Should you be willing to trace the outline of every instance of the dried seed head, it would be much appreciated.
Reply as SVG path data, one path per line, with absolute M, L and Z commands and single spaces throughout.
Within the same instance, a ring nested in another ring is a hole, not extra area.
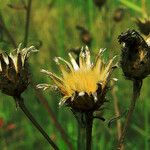
M 100 10 L 106 2 L 108 0 L 93 0 L 94 3 Z
M 0 57 L 0 90 L 5 94 L 12 96 L 19 96 L 27 87 L 29 83 L 29 77 L 28 62 L 28 58 L 31 52 L 33 52 L 38 51 L 32 46 L 28 48 L 20 49 L 20 45 L 19 48 L 12 53 L 9 54 L 9 55 L 5 53 L 2 54 L 1 52 Z
M 46 74 L 51 78 L 53 82 L 58 88 L 57 88 L 61 93 L 63 96 L 59 104 L 61 106 L 65 104 L 65 105 L 69 106 L 73 109 L 79 111 L 89 111 L 98 109 L 105 101 L 105 96 L 108 89 L 108 86 L 113 68 L 113 59 L 110 59 L 108 63 L 104 63 L 104 62 L 101 57 L 102 55 L 103 49 L 102 51 L 101 49 L 96 58 L 95 63 L 91 63 L 91 56 L 88 47 L 84 48 L 86 49 L 81 49 L 81 51 L 79 55 L 79 63 L 76 62 L 76 61 L 70 53 L 69 55 L 70 59 L 71 63 L 70 63 L 63 59 L 59 57 L 58 56 L 55 60 L 61 71 L 62 75 L 63 76 L 59 77 L 53 73 L 50 72 L 45 70 L 41 71 Z M 44 84 L 43 83 L 42 85 L 41 85 L 36 86 L 44 89 L 48 87 L 47 83 L 45 88 Z
M 92 37 L 89 31 L 83 27 L 78 25 L 76 27 L 80 32 L 80 38 L 82 42 L 86 45 L 90 47 L 92 42 Z
M 144 19 L 136 19 L 136 23 L 141 33 L 147 36 L 148 35 L 150 34 L 150 19 L 148 18 Z
M 114 13 L 113 18 L 115 22 L 119 22 L 123 20 L 122 19 L 124 18 L 125 11 L 124 8 L 117 8 Z
M 123 45 L 122 49 L 121 62 L 121 66 L 125 76 L 129 79 L 132 80 L 136 79 L 140 80 L 144 78 L 148 75 L 150 74 L 150 48 L 146 42 L 143 38 L 137 31 L 133 30 L 129 30 L 121 34 L 118 38 L 120 43 L 124 44 Z

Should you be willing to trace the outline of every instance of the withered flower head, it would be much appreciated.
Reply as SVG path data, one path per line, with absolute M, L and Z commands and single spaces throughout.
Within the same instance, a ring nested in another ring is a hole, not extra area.
M 105 4 L 107 0 L 93 0 L 94 3 L 100 10 L 104 4 Z
M 120 43 L 123 43 L 121 59 L 121 66 L 125 76 L 129 79 L 132 80 L 137 79 L 135 80 L 140 80 L 144 78 L 148 75 L 150 74 L 150 46 L 149 48 L 147 41 L 149 40 L 145 41 L 143 38 L 137 31 L 133 30 L 128 30 L 125 32 L 120 34 L 118 38 Z
M 124 17 L 125 12 L 124 8 L 117 8 L 114 12 L 113 18 L 115 22 L 120 22 Z
M 80 32 L 80 38 L 83 43 L 88 46 L 91 46 L 92 41 L 92 37 L 89 31 L 83 27 L 78 25 L 76 27 Z
M 4 53 L 0 53 L 0 89 L 3 93 L 14 97 L 16 96 L 20 96 L 20 95 L 27 87 L 29 83 L 29 77 L 28 62 L 28 58 L 31 52 L 33 52 L 38 51 L 32 46 L 28 48 L 21 49 L 20 46 L 22 45 L 20 45 L 17 50 L 16 50 L 8 55 L 9 54 Z
M 112 72 L 113 68 L 113 62 L 114 58 L 110 59 L 108 63 L 104 63 L 104 62 L 101 57 L 103 52 L 102 48 L 98 54 L 96 58 L 94 63 L 91 62 L 90 53 L 90 52 L 87 46 L 86 48 L 81 50 L 79 57 L 79 64 L 78 64 L 70 53 L 69 54 L 70 59 L 71 63 L 70 63 L 63 59 L 59 57 L 58 56 L 55 60 L 58 65 L 59 66 L 62 73 L 62 77 L 59 77 L 53 73 L 50 72 L 45 70 L 42 70 L 42 72 L 47 74 L 53 81 L 55 85 L 64 97 L 60 100 L 59 106 L 64 104 L 71 107 L 73 109 L 79 111 L 84 111 L 95 110 L 99 108 L 105 101 L 105 96 L 108 89 L 108 84 L 110 80 L 110 76 Z M 50 85 L 44 84 L 40 84 L 36 87 L 45 89 L 48 87 L 50 87 Z
M 150 34 L 150 19 L 148 18 L 144 18 L 146 19 L 136 19 L 136 23 L 141 33 L 147 36 L 148 35 Z

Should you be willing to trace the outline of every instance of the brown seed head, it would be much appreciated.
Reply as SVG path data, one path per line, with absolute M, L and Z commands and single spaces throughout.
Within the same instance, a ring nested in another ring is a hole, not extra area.
M 121 59 L 121 66 L 125 76 L 129 79 L 132 80 L 136 79 L 140 80 L 144 78 L 148 75 L 150 74 L 150 48 L 146 42 L 143 38 L 137 31 L 133 30 L 128 30 L 125 32 L 121 33 L 118 38 L 120 43 L 123 43 Z
M 76 26 L 77 30 L 81 31 L 80 32 L 80 38 L 82 42 L 86 45 L 90 47 L 92 42 L 92 37 L 89 31 L 83 27 L 78 25 Z
M 148 35 L 150 34 L 150 19 L 136 19 L 136 23 L 141 33 L 147 36 Z
M 122 21 L 123 17 L 124 19 L 125 10 L 122 8 L 117 8 L 114 12 L 113 18 L 115 22 L 119 22 Z
M 16 96 L 20 96 L 20 95 L 27 87 L 29 83 L 29 77 L 30 75 L 28 65 L 28 58 L 30 53 L 33 52 L 37 51 L 32 45 L 31 47 L 22 49 L 20 49 L 20 47 L 15 51 L 14 52 L 9 54 L 9 55 L 5 53 L 1 53 L 0 56 L 0 89 L 3 93 L 14 97 Z

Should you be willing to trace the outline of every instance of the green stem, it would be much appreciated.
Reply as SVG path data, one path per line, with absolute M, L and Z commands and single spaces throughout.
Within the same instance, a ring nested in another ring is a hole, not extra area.
M 126 135 L 127 129 L 131 120 L 131 118 L 135 108 L 136 102 L 140 94 L 140 92 L 142 84 L 142 80 L 137 80 L 133 81 L 133 95 L 130 106 L 127 116 L 125 122 L 121 136 L 118 143 L 118 148 L 116 149 L 121 150 L 122 150 L 122 148 L 124 141 Z
M 78 122 L 78 148 L 76 149 L 80 150 L 83 149 L 81 150 L 85 150 L 86 140 L 85 141 L 86 137 L 86 131 L 84 127 L 80 124 Z
M 56 145 L 47 134 L 43 129 L 38 123 L 32 115 L 28 110 L 24 104 L 24 102 L 22 98 L 20 97 L 14 97 L 14 98 L 21 109 L 28 118 L 39 131 L 49 143 L 54 149 L 55 150 L 59 150 L 59 149 Z
M 145 133 L 149 133 L 149 120 L 148 107 L 150 105 L 147 104 L 148 100 L 147 102 L 146 100 L 144 105 L 145 105 L 144 109 L 145 107 L 144 112 L 144 119 L 145 129 Z M 150 147 L 149 143 L 149 139 L 146 135 L 145 137 L 145 150 L 149 150 L 149 145 Z
M 93 117 L 93 112 L 85 112 L 87 113 L 82 113 L 82 122 L 79 122 L 78 120 L 78 150 L 91 150 L 92 144 L 92 133 Z
M 86 150 L 91 150 L 92 144 L 92 132 L 93 118 L 93 114 L 92 113 L 88 113 L 87 115 L 86 113 L 86 122 L 87 120 L 86 125 L 87 123 L 86 128 Z

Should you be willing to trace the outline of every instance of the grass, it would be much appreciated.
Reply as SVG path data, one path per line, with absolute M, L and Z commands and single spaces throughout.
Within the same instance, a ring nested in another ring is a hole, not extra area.
M 37 83 L 45 82 L 49 82 L 51 81 L 40 73 L 40 69 L 43 68 L 57 72 L 56 66 L 52 59 L 56 56 L 59 56 L 67 58 L 67 54 L 70 48 L 76 47 L 80 47 L 84 45 L 80 40 L 78 32 L 75 27 L 78 24 L 88 28 L 93 37 L 93 41 L 91 49 L 94 55 L 101 47 L 107 48 L 107 50 L 104 57 L 108 58 L 110 56 L 120 54 L 120 46 L 117 41 L 117 36 L 128 28 L 137 28 L 133 21 L 133 20 L 137 15 L 138 10 L 138 17 L 143 16 L 139 10 L 140 5 L 139 1 L 132 0 L 131 2 L 138 2 L 138 3 L 129 6 L 129 2 L 125 4 L 125 0 L 120 2 L 116 1 L 107 0 L 107 4 L 100 10 L 93 4 L 92 0 L 73 0 L 69 1 L 63 0 L 58 0 L 53 2 L 49 0 L 45 1 L 36 0 L 32 2 L 31 20 L 30 24 L 29 41 L 28 45 L 33 45 L 38 46 L 40 40 L 42 45 L 39 48 L 39 53 L 37 54 L 30 60 L 31 64 L 31 70 L 33 78 Z M 19 110 L 16 110 L 15 105 L 12 98 L 0 93 L 0 118 L 3 118 L 5 122 L 4 127 L 0 129 L 0 147 L 4 150 L 20 149 L 24 150 L 28 149 L 29 150 L 37 149 L 42 150 L 49 150 L 49 145 L 29 122 Z M 149 114 L 150 116 L 150 105 L 149 100 L 150 96 L 149 91 L 149 85 L 150 81 L 149 78 L 144 81 L 141 96 L 137 103 L 137 107 L 130 125 L 126 141 L 127 145 L 126 149 L 130 149 L 141 150 L 139 149 L 149 150 L 150 144 L 150 139 L 149 135 L 150 129 L 149 125 L 150 121 Z M 113 105 L 113 98 L 110 93 L 107 98 L 111 100 L 104 111 L 104 117 L 106 118 L 106 122 L 102 122 L 98 120 L 94 120 L 93 139 L 93 150 L 103 149 L 112 150 L 115 146 L 117 141 L 113 137 L 117 138 L 115 121 L 110 129 L 106 126 L 109 119 L 115 116 Z M 48 133 L 55 141 L 61 149 L 67 149 L 67 147 L 61 138 L 59 132 L 52 123 L 46 111 L 39 102 L 33 90 L 30 87 L 23 95 L 26 103 L 31 111 Z M 6 26 L 13 36 L 17 44 L 23 42 L 24 34 L 24 25 L 25 23 L 24 10 L 17 10 L 9 8 L 6 4 L 10 3 L 16 5 L 20 5 L 21 2 L 16 0 L 12 1 L 9 0 L 1 2 L 0 11 L 2 13 Z M 60 97 L 59 93 L 43 92 L 57 118 L 70 137 L 71 141 L 76 148 L 77 132 L 77 123 L 69 109 L 65 108 L 58 108 L 58 104 Z M 119 80 L 116 84 L 117 90 L 116 94 L 119 101 L 120 111 L 123 112 L 128 109 L 131 93 L 131 82 L 124 79 L 121 69 L 117 69 L 115 74 Z M 117 23 L 112 20 L 114 10 L 121 6 L 126 7 L 125 16 L 121 22 Z M 4 33 L 0 29 L 0 49 L 5 50 L 13 49 L 13 47 Z M 14 123 L 17 127 L 12 131 L 6 131 L 6 127 L 9 123 Z M 147 11 L 150 6 L 150 2 L 146 1 L 147 7 Z M 121 118 L 121 122 L 123 122 L 125 118 Z M 117 59 L 119 60 L 119 55 Z

